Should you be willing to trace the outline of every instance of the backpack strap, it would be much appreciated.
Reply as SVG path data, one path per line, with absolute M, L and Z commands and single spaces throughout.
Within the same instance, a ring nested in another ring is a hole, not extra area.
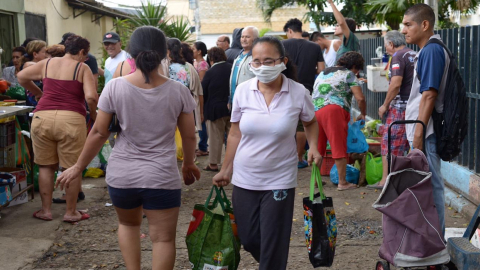
M 446 46 L 443 42 L 444 41 L 434 38 L 433 38 L 429 40 L 424 47 L 428 45 L 429 44 L 437 44 L 442 46 L 448 54 L 451 59 L 453 56 L 453 54 L 451 52 Z
M 450 59 L 451 62 L 453 58 L 453 55 L 449 49 L 446 46 L 443 42 L 442 40 L 435 38 L 431 38 L 425 45 L 423 48 L 430 44 L 437 44 L 441 46 L 447 53 Z M 421 83 L 420 77 L 419 76 L 417 72 L 416 76 L 419 82 Z

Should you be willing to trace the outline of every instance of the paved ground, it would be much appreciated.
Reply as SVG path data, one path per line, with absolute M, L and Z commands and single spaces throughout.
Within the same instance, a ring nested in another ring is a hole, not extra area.
M 105 180 L 101 179 L 85 179 L 83 185 L 87 198 L 79 204 L 79 209 L 87 210 L 92 218 L 74 225 L 61 222 L 65 206 L 53 205 L 54 221 L 46 222 L 32 218 L 32 213 L 40 207 L 40 197 L 36 195 L 35 200 L 26 204 L 1 210 L 0 229 L 0 270 L 31 269 L 125 269 L 117 241 L 117 219 L 113 208 L 104 206 L 110 201 L 106 189 Z M 378 258 L 378 249 L 382 241 L 381 215 L 370 206 L 380 193 L 362 188 L 356 190 L 340 192 L 329 182 L 325 189 L 327 196 L 332 196 L 337 215 L 339 236 L 334 264 L 330 269 L 373 269 Z M 213 172 L 202 172 L 201 180 L 194 185 L 183 188 L 181 211 L 177 231 L 177 258 L 175 269 L 189 269 L 185 238 L 194 204 L 204 202 L 210 190 Z M 296 201 L 291 240 L 288 269 L 303 270 L 312 268 L 309 262 L 306 248 L 304 243 L 302 198 L 307 195 L 310 176 L 310 168 L 299 170 L 299 186 L 296 191 Z M 151 269 L 151 245 L 148 234 L 146 219 L 141 230 L 147 236 L 142 241 L 142 269 Z M 448 208 L 447 213 L 447 227 L 466 227 L 468 220 Z M 244 270 L 257 269 L 258 265 L 248 253 L 242 251 L 242 258 L 239 269 Z M 199 166 L 204 167 L 208 158 L 201 156 Z M 227 189 L 229 197 L 231 194 L 231 185 Z M 55 195 L 61 194 L 56 190 Z

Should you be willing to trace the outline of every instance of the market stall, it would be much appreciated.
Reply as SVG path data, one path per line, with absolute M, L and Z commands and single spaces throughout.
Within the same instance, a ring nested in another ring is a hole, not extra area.
M 18 116 L 27 116 L 35 108 L 28 106 L 0 106 L 0 210 L 6 207 L 28 201 L 27 195 L 29 190 L 31 190 L 31 199 L 34 199 L 33 161 L 33 157 L 27 158 L 18 157 L 18 148 L 22 152 L 28 153 L 28 148 L 31 148 L 31 140 L 28 140 L 29 144 L 24 150 L 25 144 L 24 139 L 15 117 Z M 22 198 L 21 201 L 17 199 Z M 29 175 L 27 172 L 31 172 Z

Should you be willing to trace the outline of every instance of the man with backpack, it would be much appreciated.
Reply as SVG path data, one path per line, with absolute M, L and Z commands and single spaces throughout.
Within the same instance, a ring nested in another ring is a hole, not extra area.
M 434 34 L 435 14 L 431 7 L 425 4 L 416 4 L 408 9 L 404 14 L 403 23 L 404 27 L 402 31 L 405 36 L 407 43 L 419 45 L 420 50 L 415 58 L 415 68 L 414 77 L 410 94 L 407 104 L 405 120 L 419 120 L 427 125 L 426 134 L 423 134 L 423 127 L 420 125 L 406 125 L 407 137 L 412 147 L 418 149 L 423 149 L 426 154 L 432 176 L 433 193 L 434 201 L 439 217 L 443 237 L 445 232 L 445 210 L 444 183 L 441 171 L 441 159 L 437 151 L 437 138 L 442 134 L 436 134 L 434 130 L 434 122 L 431 117 L 434 111 L 443 113 L 444 97 L 450 61 L 448 52 L 439 43 L 429 41 L 434 39 L 441 40 L 440 36 Z M 423 138 L 425 136 L 425 145 L 423 145 Z

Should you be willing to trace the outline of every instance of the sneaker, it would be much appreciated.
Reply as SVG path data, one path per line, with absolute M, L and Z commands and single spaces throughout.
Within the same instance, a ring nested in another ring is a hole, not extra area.
M 297 167 L 300 169 L 308 167 L 308 162 L 303 160 L 304 161 L 299 161 Z

